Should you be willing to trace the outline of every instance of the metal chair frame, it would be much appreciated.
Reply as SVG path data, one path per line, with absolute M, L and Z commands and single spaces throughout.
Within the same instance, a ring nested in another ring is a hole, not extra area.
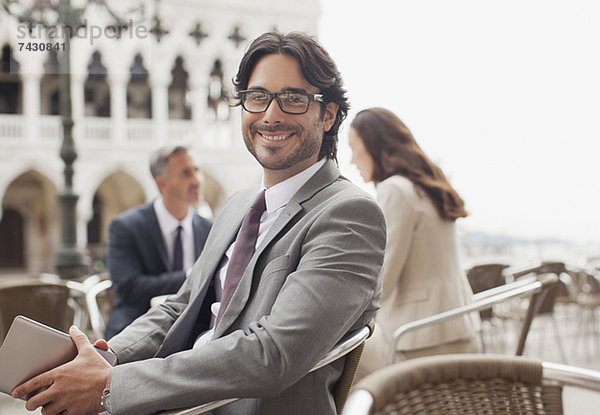
M 495 262 L 487 262 L 483 263 L 475 264 L 466 270 L 466 274 L 473 293 L 474 294 L 506 284 L 505 278 L 501 271 L 509 266 L 505 263 Z M 479 334 L 483 353 L 485 353 L 489 343 L 486 339 L 486 333 L 490 335 L 494 335 L 496 327 L 496 320 L 493 314 L 493 310 L 491 307 L 485 309 L 479 310 L 481 325 L 479 329 Z M 495 344 L 493 341 L 490 345 Z
M 396 346 L 400 338 L 408 332 L 457 317 L 468 313 L 488 308 L 493 305 L 504 302 L 510 299 L 527 295 L 531 295 L 526 317 L 523 323 L 515 355 L 522 355 L 530 326 L 537 309 L 544 299 L 548 288 L 552 286 L 558 282 L 558 276 L 554 274 L 545 274 L 536 276 L 524 277 L 510 283 L 474 294 L 472 303 L 467 305 L 404 324 L 394 331 L 387 358 L 387 363 L 392 364 L 395 358 Z
M 600 350 L 600 336 L 596 314 L 600 306 L 600 271 L 588 266 L 581 266 L 573 264 L 565 263 L 565 271 L 560 274 L 560 280 L 566 288 L 567 297 L 560 299 L 563 304 L 569 304 L 576 307 L 577 314 L 576 318 L 577 324 L 577 332 L 573 338 L 573 351 L 576 347 L 579 340 L 583 343 L 590 343 L 584 341 L 586 335 L 591 334 L 591 339 L 595 347 L 595 351 L 589 346 L 588 354 L 592 359 Z M 591 328 L 591 332 L 585 331 Z
M 89 315 L 89 310 L 85 302 L 85 297 L 88 290 L 101 280 L 101 276 L 98 274 L 91 275 L 80 280 L 66 280 L 55 274 L 47 273 L 42 273 L 39 278 L 40 281 L 49 283 L 64 284 L 70 289 L 70 296 L 69 303 L 75 311 L 73 322 L 73 324 L 86 331 Z
M 98 282 L 89 288 L 85 294 L 85 300 L 87 307 L 91 329 L 94 336 L 98 339 L 103 338 L 106 326 L 106 322 L 98 302 L 98 295 L 112 288 L 112 282 L 109 278 Z
M 58 275 L 47 273 L 40 274 L 40 280 L 44 282 L 65 284 L 69 288 L 71 293 L 70 304 L 75 310 L 75 314 L 73 324 L 77 326 L 85 332 L 97 339 L 103 338 L 105 329 L 105 320 L 98 302 L 98 295 L 103 292 L 111 288 L 112 284 L 107 272 L 91 275 L 78 281 L 72 280 L 63 280 Z

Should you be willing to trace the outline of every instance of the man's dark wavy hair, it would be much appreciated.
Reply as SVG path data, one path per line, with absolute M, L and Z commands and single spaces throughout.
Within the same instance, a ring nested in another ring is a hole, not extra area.
M 323 94 L 325 103 L 321 107 L 321 114 L 324 114 L 326 103 L 333 102 L 339 105 L 335 121 L 330 130 L 324 133 L 323 141 L 318 158 L 325 156 L 337 161 L 337 151 L 338 131 L 341 124 L 347 115 L 349 104 L 340 74 L 334 62 L 321 44 L 313 37 L 301 32 L 294 32 L 287 34 L 283 34 L 276 32 L 268 32 L 258 37 L 252 42 L 241 61 L 238 72 L 233 81 L 235 88 L 235 98 L 239 99 L 238 92 L 247 89 L 250 76 L 259 59 L 266 55 L 273 54 L 289 55 L 296 59 L 304 77 L 308 82 L 319 89 L 319 93 Z

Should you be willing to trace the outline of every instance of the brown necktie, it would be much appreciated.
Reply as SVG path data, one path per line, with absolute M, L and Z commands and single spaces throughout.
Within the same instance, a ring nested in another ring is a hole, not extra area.
M 261 217 L 266 208 L 265 195 L 264 190 L 259 193 L 257 198 L 246 214 L 244 218 L 236 239 L 234 249 L 227 270 L 219 311 L 216 322 L 218 324 L 230 301 L 255 250 Z

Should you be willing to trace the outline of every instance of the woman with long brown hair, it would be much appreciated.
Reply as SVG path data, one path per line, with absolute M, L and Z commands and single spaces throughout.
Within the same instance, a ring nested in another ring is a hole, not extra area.
M 358 375 L 363 376 L 384 366 L 392 335 L 399 325 L 469 303 L 472 294 L 466 275 L 460 266 L 455 225 L 456 219 L 467 216 L 463 201 L 450 184 L 441 169 L 426 156 L 404 123 L 391 111 L 381 108 L 371 108 L 358 113 L 352 122 L 348 138 L 353 152 L 352 163 L 356 165 L 365 181 L 376 183 L 377 199 L 383 210 L 387 225 L 387 243 L 383 269 L 383 285 L 380 309 L 376 317 L 376 328 L 373 338 L 367 342 Z M 478 315 L 471 314 L 407 334 L 401 339 L 396 348 L 396 361 L 434 354 L 478 352 L 480 347 L 476 332 L 479 326 Z

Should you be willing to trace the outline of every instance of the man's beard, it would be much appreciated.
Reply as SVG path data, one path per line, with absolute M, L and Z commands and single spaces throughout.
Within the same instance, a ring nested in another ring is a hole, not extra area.
M 285 170 L 311 157 L 320 151 L 321 141 L 314 138 L 318 134 L 322 134 L 322 129 L 321 122 L 317 121 L 308 132 L 300 126 L 292 126 L 288 124 L 282 124 L 275 126 L 269 126 L 257 123 L 251 125 L 249 129 L 249 135 L 247 130 L 244 131 L 244 141 L 248 150 L 262 166 L 264 168 L 272 170 Z M 292 152 L 284 158 L 278 158 L 277 153 L 281 148 L 270 148 L 266 147 L 263 149 L 273 155 L 273 157 L 260 156 L 256 150 L 256 142 L 251 139 L 257 136 L 259 130 L 265 132 L 294 132 L 296 136 L 297 144 Z

